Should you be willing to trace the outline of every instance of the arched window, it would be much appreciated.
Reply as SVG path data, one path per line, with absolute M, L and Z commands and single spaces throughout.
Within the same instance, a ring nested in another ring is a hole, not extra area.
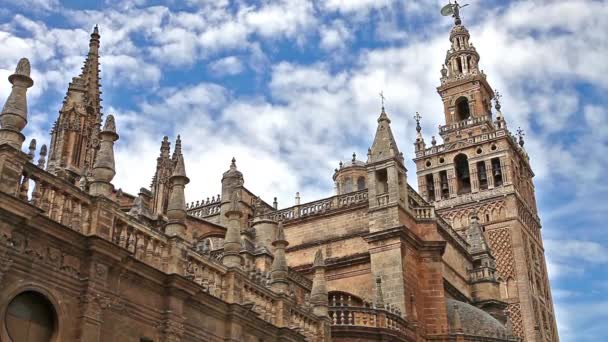
M 455 157 L 454 161 L 457 180 L 458 190 L 459 194 L 467 193 L 471 193 L 471 186 L 470 179 L 469 164 L 467 156 L 463 154 L 459 154 Z
M 357 190 L 364 190 L 366 186 L 365 182 L 365 178 L 362 176 L 358 178 L 357 183 Z
M 343 181 L 343 193 L 349 193 L 353 191 L 353 186 L 352 181 L 350 177 L 346 177 Z
M 464 96 L 459 98 L 456 101 L 456 117 L 458 121 L 467 120 L 470 116 L 469 100 Z
M 13 299 L 8 306 L 5 319 L 6 330 L 9 336 L 12 341 L 27 342 L 50 342 L 56 327 L 56 313 L 51 303 L 42 294 L 32 291 L 28 291 L 20 294 Z

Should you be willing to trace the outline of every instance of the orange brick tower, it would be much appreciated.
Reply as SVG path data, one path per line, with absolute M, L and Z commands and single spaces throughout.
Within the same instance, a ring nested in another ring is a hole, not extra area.
M 483 71 L 479 69 L 480 57 L 470 40 L 469 31 L 462 24 L 459 16 L 455 13 L 456 22 L 450 33 L 451 44 L 441 71 L 441 84 L 437 89 L 444 103 L 445 124 L 438 129 L 444 144 L 437 144 L 434 136 L 430 147 L 426 147 L 419 124 L 415 146 L 418 183 L 420 192 L 455 229 L 464 235 L 472 217 L 478 217 L 483 224 L 485 237 L 496 260 L 497 274 L 500 287 L 500 299 L 508 303 L 507 311 L 513 323 L 514 332 L 526 341 L 558 341 L 556 326 L 548 277 L 532 179 L 534 175 L 529 163 L 529 157 L 524 148 L 523 133 L 518 129 L 519 142 L 509 131 L 501 110 L 499 93 L 493 91 Z M 492 111 L 492 100 L 495 100 L 495 115 Z

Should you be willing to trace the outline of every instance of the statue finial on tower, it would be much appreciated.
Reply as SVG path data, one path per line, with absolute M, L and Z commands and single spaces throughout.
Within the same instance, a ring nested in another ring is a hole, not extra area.
M 455 25 L 461 25 L 460 10 L 460 9 L 465 7 L 469 4 L 461 5 L 457 3 L 459 2 L 455 1 L 452 4 L 450 0 L 448 4 L 444 6 L 441 10 L 441 14 L 444 16 L 449 16 L 451 15 L 455 20 Z

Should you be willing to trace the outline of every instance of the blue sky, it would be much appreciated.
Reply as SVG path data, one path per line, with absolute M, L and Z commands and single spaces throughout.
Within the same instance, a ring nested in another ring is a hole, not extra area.
M 26 135 L 48 143 L 48 133 L 71 78 L 79 73 L 88 45 L 89 34 L 95 23 L 100 25 L 104 114 L 115 113 L 120 139 L 116 144 L 117 174 L 113 184 L 133 193 L 150 183 L 162 135 L 183 135 L 186 163 L 191 182 L 186 189 L 189 202 L 219 193 L 221 173 L 226 170 L 233 155 L 245 176 L 246 186 L 270 201 L 278 195 L 280 207 L 291 205 L 298 190 L 304 202 L 332 194 L 331 173 L 340 160 L 349 160 L 353 151 L 363 158 L 372 140 L 380 104 L 378 93 L 383 90 L 399 147 L 409 161 L 413 156 L 414 112 L 421 112 L 424 137 L 428 142 L 443 119 L 441 99 L 436 93 L 452 20 L 438 15 L 444 0 L 321 0 L 230 1 L 226 0 L 158 1 L 137 0 L 96 2 L 43 0 L 0 0 L 0 80 L 6 80 L 21 56 L 30 58 L 35 85 L 29 92 L 30 115 Z M 503 112 L 511 130 L 521 126 L 526 132 L 526 147 L 531 158 L 560 333 L 562 341 L 595 341 L 608 333 L 604 320 L 608 319 L 608 232 L 604 229 L 608 216 L 608 186 L 603 172 L 608 169 L 608 116 L 607 107 L 608 5 L 606 1 L 472 1 L 462 14 L 491 85 L 503 94 Z M 409 182 L 415 186 L 415 165 L 408 161 Z M 3 102 L 11 88 L 3 81 L 0 96 Z

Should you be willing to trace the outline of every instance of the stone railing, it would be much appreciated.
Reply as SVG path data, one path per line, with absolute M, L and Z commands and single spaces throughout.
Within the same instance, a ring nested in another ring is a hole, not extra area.
M 116 219 L 110 234 L 110 240 L 115 244 L 129 251 L 133 257 L 158 269 L 165 271 L 169 251 L 167 239 L 164 234 L 153 230 L 145 226 L 132 222 L 120 220 L 120 217 Z
M 367 203 L 368 199 L 367 189 L 359 191 L 336 196 L 312 202 L 294 206 L 267 214 L 270 219 L 277 221 L 287 221 L 299 218 L 318 215 L 334 210 L 364 203 Z
M 215 202 L 204 206 L 201 206 L 187 209 L 187 211 L 188 215 L 200 218 L 211 216 L 215 215 L 220 213 L 221 202 Z
M 19 198 L 42 210 L 44 214 L 52 220 L 64 225 L 74 230 L 85 234 L 89 234 L 91 197 L 89 195 L 73 185 L 54 176 L 31 163 L 25 163 L 17 194 Z
M 478 202 L 486 199 L 503 195 L 514 192 L 514 189 L 512 185 L 505 185 L 495 188 L 474 193 L 464 194 L 454 198 L 437 200 L 434 203 L 435 208 L 439 210 L 441 209 L 453 207 L 457 206 L 461 204 Z
M 310 308 L 306 309 L 299 307 L 295 306 L 291 308 L 289 316 L 289 327 L 296 330 L 306 337 L 308 341 L 318 341 L 322 334 L 318 322 L 318 318 L 311 312 Z
M 469 275 L 471 283 L 472 282 L 474 282 L 482 280 L 489 280 L 487 279 L 495 280 L 495 271 L 494 269 L 487 266 L 483 267 L 477 269 L 469 270 Z
M 440 126 L 440 133 L 446 133 L 452 131 L 466 128 L 474 126 L 479 124 L 488 122 L 488 123 L 492 124 L 491 120 L 489 116 L 484 116 L 480 117 L 471 117 L 465 120 L 446 125 Z
M 407 321 L 399 315 L 396 310 L 390 310 L 367 307 L 335 306 L 329 307 L 329 316 L 333 326 L 360 326 L 374 328 L 383 328 L 401 332 L 405 335 L 407 328 Z
M 434 207 L 432 206 L 424 206 L 420 207 L 416 207 L 412 208 L 415 218 L 419 220 L 432 219 L 436 218 L 435 217 Z
M 428 201 L 427 203 L 420 194 L 416 191 L 408 184 L 407 186 L 408 196 L 410 203 L 411 206 L 421 206 L 428 205 Z
M 252 305 L 252 311 L 256 313 L 262 319 L 272 324 L 276 324 L 276 318 L 275 295 L 268 289 L 263 289 L 260 287 L 246 282 L 243 287 L 242 297 L 243 299 L 243 304 L 248 305 Z
M 377 205 L 382 206 L 388 204 L 389 199 L 389 195 L 387 194 L 376 195 L 377 203 Z
M 484 133 L 473 137 L 462 139 L 472 144 L 486 141 L 491 140 L 502 137 L 507 136 L 509 137 L 510 141 L 514 142 L 514 138 L 508 134 L 505 129 L 499 129 L 495 131 L 490 133 Z M 450 150 L 456 144 L 452 143 L 442 144 L 433 146 L 424 150 L 418 151 L 416 153 L 416 158 L 419 158 L 432 155 L 437 153 L 441 153 Z M 521 148 L 517 147 L 516 150 L 521 150 Z M 518 147 L 520 145 L 514 144 Z
M 224 278 L 226 271 L 224 267 L 202 256 L 198 252 L 189 251 L 186 260 L 186 265 L 184 271 L 184 276 L 189 279 L 202 286 L 205 292 L 221 299 L 225 299 L 224 286 L 225 283 Z

